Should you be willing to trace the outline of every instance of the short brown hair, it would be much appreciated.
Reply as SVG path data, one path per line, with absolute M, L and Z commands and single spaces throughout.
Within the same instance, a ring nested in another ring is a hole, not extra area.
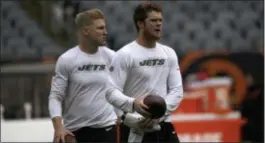
M 137 31 L 139 31 L 139 26 L 138 28 L 137 22 L 140 21 L 142 22 L 143 21 L 147 18 L 149 12 L 154 11 L 158 12 L 162 12 L 162 10 L 160 6 L 158 4 L 150 2 L 145 2 L 147 3 L 142 3 L 140 4 L 135 8 L 133 17 L 134 23 L 136 27 Z
M 78 28 L 78 29 L 91 24 L 93 20 L 102 19 L 104 19 L 104 15 L 102 11 L 98 9 L 93 9 L 89 10 L 86 11 L 82 12 L 81 12 L 77 14 L 75 20 L 76 28 Z

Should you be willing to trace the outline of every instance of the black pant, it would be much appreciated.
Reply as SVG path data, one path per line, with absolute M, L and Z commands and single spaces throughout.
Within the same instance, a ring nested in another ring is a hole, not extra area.
M 96 128 L 84 127 L 78 130 L 73 132 L 73 133 L 75 136 L 77 142 L 80 143 L 92 143 L 99 142 L 112 143 L 116 143 L 116 126 L 114 125 L 112 126 L 111 126 L 103 128 Z
M 162 122 L 161 124 L 160 122 L 161 129 L 160 131 L 150 132 L 144 134 L 144 137 L 142 143 L 179 143 L 179 140 L 176 133 L 174 128 L 172 124 L 168 122 Z M 120 127 L 120 139 L 121 143 L 127 143 L 128 141 L 129 134 L 130 132 L 130 128 L 123 124 L 121 124 Z

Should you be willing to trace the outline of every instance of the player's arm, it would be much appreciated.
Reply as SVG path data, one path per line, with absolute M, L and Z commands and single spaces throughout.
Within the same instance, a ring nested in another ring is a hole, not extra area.
M 53 122 L 55 128 L 56 127 L 61 127 L 62 125 L 62 102 L 65 96 L 65 92 L 67 87 L 68 77 L 67 62 L 64 58 L 60 57 L 57 61 L 55 68 L 55 72 L 52 78 L 51 88 L 49 98 L 49 112 Z
M 165 114 L 165 116 L 169 116 L 179 105 L 181 102 L 183 98 L 183 92 L 182 79 L 177 56 L 174 50 L 172 48 L 171 54 L 172 59 L 170 62 L 170 71 L 167 80 L 168 93 L 165 99 L 167 106 L 167 110 Z
M 119 52 L 117 53 L 116 53 L 112 61 L 111 67 L 110 70 L 110 74 L 109 79 L 110 85 L 107 91 L 106 96 L 107 101 L 115 107 L 117 115 L 119 116 L 121 115 L 121 111 L 123 112 L 127 112 L 132 113 L 135 111 L 145 116 L 149 116 L 149 113 L 144 110 L 144 108 L 148 108 L 143 104 L 141 100 L 136 99 L 125 95 L 122 93 L 125 82 L 126 82 L 130 66 L 129 57 L 123 53 Z
M 72 134 L 67 131 L 64 130 L 62 122 L 62 102 L 65 97 L 65 92 L 68 84 L 68 76 L 69 72 L 67 64 L 69 64 L 66 60 L 61 57 L 57 60 L 57 61 L 55 69 L 55 73 L 53 77 L 52 78 L 51 88 L 49 98 L 49 110 L 50 116 L 52 120 L 54 129 L 57 134 Z M 65 139 L 62 137 L 58 137 L 61 135 L 57 135 L 57 140 L 56 138 L 57 142 L 60 138 L 63 140 Z
M 111 66 L 113 60 L 116 53 L 114 53 L 116 52 L 108 48 L 105 49 L 105 50 L 107 54 L 108 60 L 108 65 Z M 117 117 L 121 117 L 123 115 L 123 111 L 119 109 L 114 107 L 114 110 L 117 116 Z M 109 78 L 111 85 L 108 87 L 111 87 L 113 85 L 111 79 L 111 77 L 109 77 Z
M 110 104 L 111 104 L 115 107 L 125 112 L 133 112 L 133 104 L 134 98 L 129 97 L 125 95 L 121 92 L 123 92 L 124 85 L 127 79 L 129 64 L 128 58 L 126 58 L 124 53 L 120 52 L 117 52 L 113 58 L 112 63 L 110 69 L 109 83 L 109 87 L 107 91 L 106 98 Z

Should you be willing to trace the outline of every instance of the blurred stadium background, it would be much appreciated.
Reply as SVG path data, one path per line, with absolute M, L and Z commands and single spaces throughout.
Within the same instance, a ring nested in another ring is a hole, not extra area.
M 163 33 L 163 37 L 161 42 L 173 47 L 178 55 L 186 92 L 190 92 L 186 85 L 196 81 L 201 81 L 215 77 L 228 77 L 232 79 L 231 87 L 229 90 L 229 105 L 232 110 L 241 112 L 243 117 L 248 119 L 247 124 L 242 125 L 242 134 L 241 139 L 246 140 L 259 141 L 259 133 L 263 133 L 264 77 L 264 1 L 155 1 L 162 5 L 164 18 Z M 49 116 L 48 111 L 48 98 L 50 87 L 50 80 L 53 73 L 54 64 L 59 55 L 77 44 L 76 37 L 74 31 L 74 18 L 77 13 L 92 8 L 99 8 L 105 13 L 108 30 L 108 44 L 110 48 L 116 51 L 128 42 L 132 41 L 136 37 L 136 32 L 132 18 L 133 7 L 139 3 L 145 1 L 76 1 L 72 0 L 52 1 L 45 1 L 25 0 L 21 1 L 3 0 L 1 3 L 1 107 L 3 120 L 13 120 L 29 118 L 46 118 Z M 255 97 L 253 92 L 258 92 Z

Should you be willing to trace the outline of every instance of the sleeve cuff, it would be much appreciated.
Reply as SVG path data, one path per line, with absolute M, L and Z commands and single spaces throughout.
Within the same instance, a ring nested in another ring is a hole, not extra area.
M 52 119 L 56 117 L 61 117 L 61 115 L 59 114 L 54 114 L 50 116 L 51 118 Z
M 128 101 L 128 108 L 126 109 L 130 110 L 127 112 L 133 113 L 134 111 L 134 100 L 136 99 L 132 98 L 129 98 Z

